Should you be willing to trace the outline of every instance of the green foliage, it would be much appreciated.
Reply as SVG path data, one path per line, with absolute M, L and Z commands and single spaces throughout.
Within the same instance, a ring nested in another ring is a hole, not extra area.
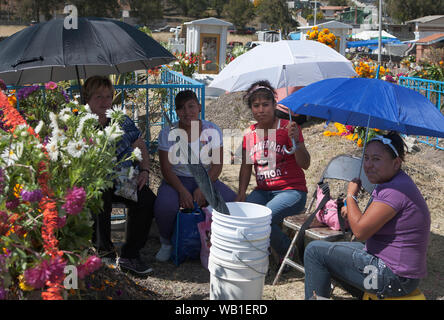
M 16 14 L 21 18 L 28 21 L 33 20 L 40 22 L 40 15 L 44 15 L 46 19 L 51 19 L 53 11 L 56 7 L 60 9 L 61 5 L 60 1 L 54 0 L 17 0 L 15 6 L 16 4 Z
M 202 18 L 207 16 L 206 11 L 208 9 L 209 5 L 208 0 L 192 0 L 190 1 L 189 2 L 189 15 L 192 17 L 198 18 Z
M 444 1 L 428 0 L 384 0 L 383 5 L 386 9 L 387 14 L 391 17 L 398 22 L 403 22 L 430 15 L 438 15 L 444 13 Z
M 151 37 L 152 36 L 152 32 L 150 28 L 146 26 L 142 26 L 144 27 L 141 27 L 138 29 L 146 34 Z
M 209 6 L 209 0 L 174 0 L 172 1 L 176 6 L 177 8 L 181 10 L 183 15 L 186 16 L 196 17 L 197 18 L 204 17 L 206 13 L 205 13 Z
M 139 18 L 139 23 L 147 24 L 154 19 L 162 18 L 163 14 L 162 6 L 162 2 L 159 0 L 152 0 L 148 1 L 144 0 L 129 0 L 129 4 L 134 12 L 135 16 Z
M 286 1 L 282 0 L 262 0 L 257 8 L 257 14 L 261 21 L 268 24 L 273 29 L 280 29 L 285 34 L 291 31 L 297 27 L 298 23 L 292 18 L 292 14 L 288 8 Z
M 79 17 L 107 17 L 111 18 L 116 17 L 121 17 L 120 10 L 119 0 L 93 0 L 95 1 L 87 0 L 71 0 L 70 4 L 77 6 Z
M 250 22 L 254 18 L 255 14 L 254 10 L 254 6 L 250 0 L 230 0 L 224 7 L 224 16 L 226 16 L 228 20 L 234 24 L 236 28 L 240 29 L 245 28 L 246 24 Z
M 318 20 L 322 20 L 324 17 L 323 13 L 318 11 L 316 15 L 316 19 Z M 311 13 L 307 15 L 306 18 L 308 20 L 312 20 L 314 19 L 314 15 Z
M 220 18 L 222 15 L 224 7 L 228 2 L 228 0 L 209 0 L 209 3 L 212 9 L 214 9 L 216 13 L 216 17 Z
M 346 6 L 350 5 L 347 3 L 350 1 L 346 0 L 328 0 L 328 4 L 331 6 Z

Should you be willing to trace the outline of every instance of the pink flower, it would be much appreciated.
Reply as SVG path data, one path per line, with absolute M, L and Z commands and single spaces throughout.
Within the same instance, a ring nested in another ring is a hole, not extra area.
M 46 281 L 50 280 L 51 282 L 55 282 L 64 276 L 64 270 L 66 263 L 61 257 L 57 257 L 49 261 L 44 259 L 41 264 L 34 268 L 27 269 L 24 274 L 25 278 L 25 282 L 30 286 L 37 289 L 42 288 L 45 286 Z
M 45 88 L 48 90 L 53 90 L 57 88 L 57 84 L 54 82 L 51 81 L 45 84 Z
M 100 258 L 96 256 L 90 256 L 85 263 L 80 265 L 77 267 L 78 275 L 79 278 L 82 279 L 89 274 L 92 273 L 97 270 L 101 267 L 102 262 Z
M 81 187 L 78 187 L 80 188 L 74 186 L 73 189 L 68 189 L 68 191 L 65 199 L 65 203 L 62 207 L 68 214 L 75 215 L 79 214 L 82 210 L 86 199 L 86 194 L 85 190 Z
M 8 210 L 12 210 L 16 208 L 20 203 L 19 199 L 15 198 L 13 200 L 6 202 L 6 207 Z
M 23 189 L 21 192 L 21 196 L 23 201 L 32 202 L 39 202 L 43 196 L 42 190 L 38 189 L 30 191 Z
M 59 229 L 64 227 L 66 224 L 67 216 L 63 216 L 65 217 L 58 217 L 57 224 L 57 228 L 59 228 Z

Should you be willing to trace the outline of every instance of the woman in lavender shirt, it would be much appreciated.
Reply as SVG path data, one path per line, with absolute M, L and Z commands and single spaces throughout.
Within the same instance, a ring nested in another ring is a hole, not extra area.
M 373 201 L 363 215 L 355 200 L 360 190 L 361 182 L 358 178 L 349 183 L 346 202 L 347 206 L 343 213 L 347 218 L 354 234 L 360 242 L 336 242 L 314 241 L 307 246 L 304 256 L 305 276 L 305 298 L 310 299 L 315 291 L 317 296 L 330 297 L 331 278 L 335 279 L 345 287 L 362 294 L 364 291 L 376 294 L 380 298 L 402 296 L 407 295 L 417 288 L 419 281 L 427 275 L 426 256 L 430 230 L 430 215 L 426 202 L 414 182 L 401 168 L 404 157 L 404 142 L 397 132 L 382 136 L 377 136 L 369 142 L 364 157 L 364 170 L 370 182 L 377 185 L 372 195 Z

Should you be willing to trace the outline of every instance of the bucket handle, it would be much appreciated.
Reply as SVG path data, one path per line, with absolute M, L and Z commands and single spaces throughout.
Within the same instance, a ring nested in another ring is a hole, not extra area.
M 265 251 L 257 247 L 246 237 L 244 233 L 240 232 L 237 232 L 242 235 L 245 240 L 254 248 L 259 251 L 265 253 L 265 254 L 270 255 L 270 252 L 269 251 Z
M 240 262 L 244 265 L 256 272 L 256 273 L 266 276 L 267 272 L 261 272 L 257 270 L 243 261 L 236 253 L 235 256 L 238 260 Z

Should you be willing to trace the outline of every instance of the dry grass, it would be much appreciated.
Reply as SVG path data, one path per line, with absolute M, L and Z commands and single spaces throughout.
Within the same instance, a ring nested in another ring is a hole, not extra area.
M 156 225 L 152 227 L 148 242 L 142 252 L 142 258 L 152 265 L 154 272 L 145 278 L 138 278 L 128 274 L 123 277 L 115 270 L 96 273 L 96 278 L 103 274 L 106 280 L 112 278 L 110 274 L 115 273 L 120 282 L 120 290 L 127 290 L 118 296 L 113 295 L 115 299 L 175 299 L 188 300 L 192 299 L 203 300 L 209 299 L 210 285 L 210 273 L 200 265 L 200 261 L 187 261 L 177 267 L 172 262 L 162 263 L 156 262 L 154 257 L 160 246 Z M 444 299 L 444 273 L 441 268 L 444 263 L 444 205 L 442 199 L 442 185 L 444 185 L 444 162 L 443 151 L 436 150 L 423 144 L 419 144 L 420 151 L 416 153 L 407 155 L 404 168 L 417 184 L 425 197 L 430 210 L 432 219 L 431 238 L 427 256 L 428 268 L 428 276 L 420 284 L 420 288 L 428 299 Z M 311 121 L 303 125 L 304 138 L 312 159 L 311 166 L 306 172 L 307 183 L 310 197 L 323 169 L 331 158 L 339 154 L 350 154 L 360 156 L 361 150 L 348 140 L 337 137 L 324 137 L 321 133 L 325 130 L 323 121 Z M 242 103 L 242 93 L 222 95 L 218 100 L 206 100 L 206 119 L 213 121 L 223 129 L 232 128 L 244 128 L 251 119 L 249 111 Z M 282 275 L 277 285 L 272 285 L 276 272 L 276 265 L 271 262 L 269 274 L 266 278 L 263 294 L 263 300 L 298 300 L 304 298 L 304 281 L 303 274 L 295 270 Z M 237 191 L 239 165 L 225 164 L 220 179 L 233 189 Z M 161 179 L 157 158 L 153 158 L 151 173 L 150 187 L 156 192 Z M 337 300 L 352 299 L 350 295 L 339 288 L 335 288 L 332 298 Z M 114 238 L 117 244 L 123 240 L 123 232 L 113 232 Z M 254 178 L 250 184 L 250 191 L 254 186 Z

